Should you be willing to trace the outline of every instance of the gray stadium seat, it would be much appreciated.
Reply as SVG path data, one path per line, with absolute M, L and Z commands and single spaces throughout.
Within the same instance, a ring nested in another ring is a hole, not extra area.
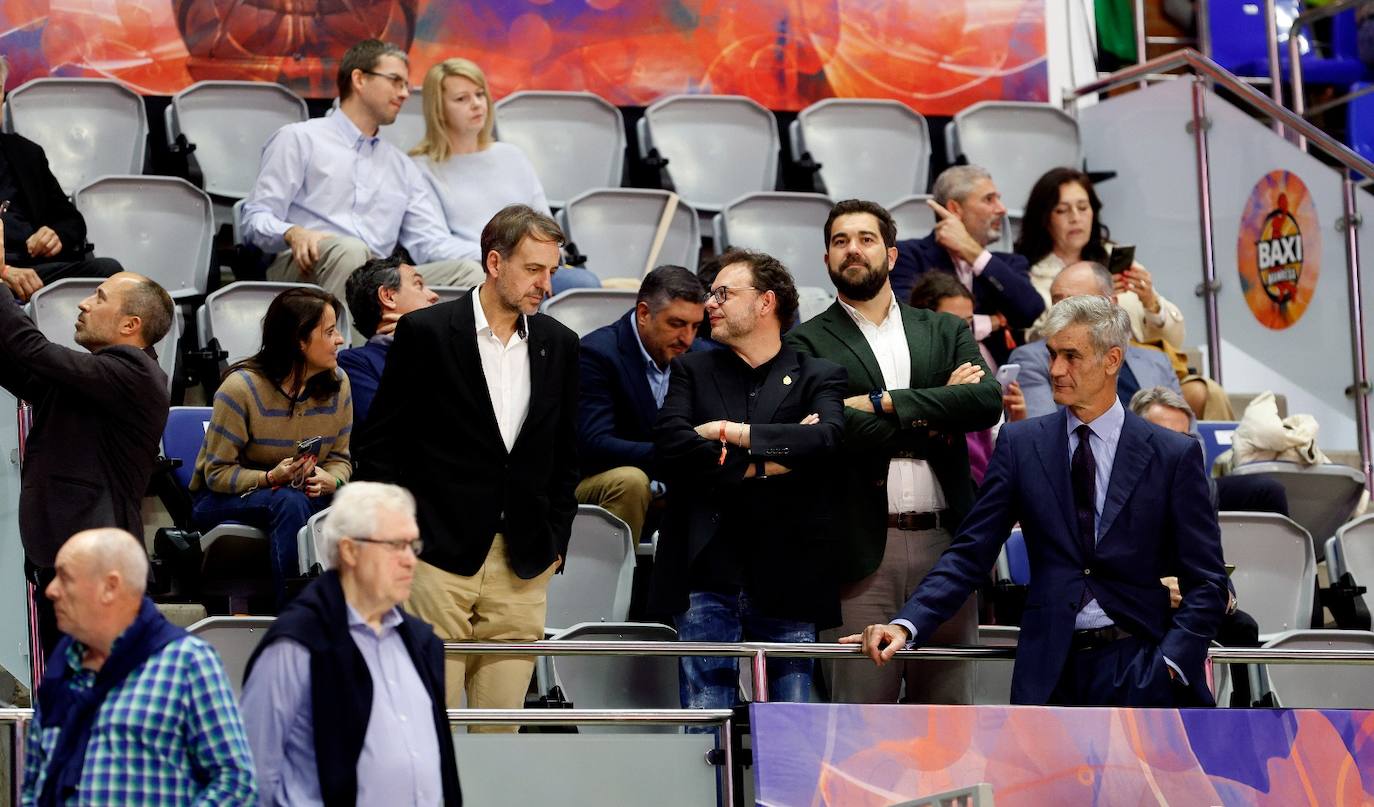
M 935 213 L 925 201 L 932 198 L 929 194 L 915 194 L 901 199 L 888 208 L 897 226 L 897 239 L 904 240 L 924 238 L 933 230 L 937 222 Z
M 1219 513 L 1223 556 L 1236 567 L 1231 577 L 1236 591 L 1239 607 L 1256 619 L 1262 637 L 1310 627 L 1316 584 L 1316 560 L 1310 537 L 1304 529 L 1293 521 L 1277 513 L 1224 512 Z
M 228 285 L 210 294 L 197 312 L 197 324 L 202 344 L 208 345 L 211 339 L 217 340 L 221 349 L 228 353 L 227 363 L 232 364 L 257 352 L 261 348 L 262 319 L 273 299 L 286 289 L 315 286 L 303 283 L 260 281 L 239 281 Z M 338 326 L 346 347 L 352 342 L 349 314 L 345 304 Z
M 164 114 L 168 142 L 172 144 L 181 133 L 196 147 L 195 156 L 204 177 L 204 188 L 209 194 L 240 200 L 251 191 L 259 169 L 262 149 L 272 134 L 285 125 L 306 120 L 310 116 L 304 100 L 280 84 L 254 81 L 200 81 L 186 88 L 173 97 Z
M 1374 514 L 1367 514 L 1351 521 L 1338 529 L 1326 543 L 1326 559 L 1330 580 L 1335 581 L 1348 571 L 1357 585 L 1363 585 L 1374 592 Z M 1362 595 L 1367 606 L 1371 601 L 1370 593 Z
M 320 551 L 322 536 L 322 525 L 326 515 L 330 512 L 330 508 L 326 507 L 309 518 L 306 524 L 302 526 L 297 535 L 297 542 L 299 571 L 302 576 L 308 575 L 312 567 L 318 562 L 322 570 L 327 570 L 331 567 Z
M 550 206 L 561 209 L 571 199 L 591 189 L 620 186 L 624 167 L 625 141 L 624 122 L 619 109 L 591 92 L 521 91 L 506 97 L 496 104 L 496 135 L 498 139 L 519 147 L 534 165 Z
M 644 274 L 659 222 L 670 194 L 663 190 L 606 188 L 588 191 L 570 199 L 557 216 L 568 238 L 587 259 L 585 268 L 602 278 L 639 278 Z M 655 265 L 675 264 L 695 271 L 700 253 L 700 226 L 697 211 L 680 199 Z
M 802 110 L 788 128 L 793 160 L 800 162 L 804 153 L 809 153 L 820 166 L 819 171 L 828 195 L 833 199 L 867 198 L 884 205 L 926 190 L 931 152 L 930 136 L 925 119 L 905 104 L 890 100 L 830 98 L 815 103 Z
M 1374 709 L 1374 668 L 1366 665 L 1312 665 L 1272 664 L 1260 666 L 1260 694 L 1272 690 L 1279 706 L 1286 708 L 1336 709 Z M 1348 630 L 1296 630 L 1283 633 L 1270 639 L 1262 646 L 1274 649 L 1374 650 L 1374 632 Z
M 975 663 L 975 688 L 974 703 L 979 705 L 990 704 L 1004 705 L 1010 703 L 1010 689 L 1014 660 L 998 660 L 986 659 Z M 978 625 L 978 642 L 979 646 L 998 647 L 1017 647 L 1020 628 L 1016 626 L 994 625 Z
M 88 239 L 95 244 L 100 255 L 117 259 L 125 269 L 139 272 L 159 283 L 177 300 L 203 295 L 207 292 L 214 232 L 212 203 L 207 194 L 183 179 L 163 176 L 106 176 L 85 185 L 75 193 L 74 203 L 87 222 Z
M 1011 215 L 1019 217 L 1035 181 L 1050 169 L 1063 166 L 1079 168 L 1082 161 L 1082 150 L 1077 121 L 1057 107 L 1044 103 L 1004 101 L 983 101 L 961 110 L 946 127 L 947 158 L 952 165 L 961 154 L 971 164 L 980 165 L 990 172 Z
M 439 298 L 438 302 L 441 303 L 460 299 L 464 296 L 471 290 L 469 287 L 447 286 L 428 286 L 429 289 L 437 294 Z
M 79 304 L 94 292 L 104 278 L 66 278 L 45 286 L 33 295 L 29 303 L 29 311 L 35 323 L 49 341 L 77 350 L 86 350 L 75 342 L 75 322 L 79 313 Z M 174 305 L 172 326 L 167 335 L 154 346 L 158 357 L 158 364 L 167 376 L 169 393 L 173 387 L 180 337 L 184 330 L 184 322 L 180 307 Z
M 722 246 L 746 248 L 762 251 L 781 261 L 791 274 L 797 286 L 809 286 L 824 289 L 834 289 L 823 260 L 825 252 L 824 225 L 833 205 L 828 197 L 817 194 L 778 192 L 761 192 L 746 195 L 730 201 L 713 220 L 718 251 L 724 251 Z
M 10 129 L 43 147 L 52 172 L 68 196 L 102 176 L 140 174 L 144 170 L 148 125 L 143 99 L 118 81 L 96 78 L 37 78 L 29 81 L 9 92 L 6 102 Z
M 236 698 L 240 696 L 249 659 L 274 621 L 274 616 L 212 616 L 195 623 L 187 629 L 189 633 L 207 642 L 217 651 L 224 665 L 227 676 Z
M 1282 485 L 1287 495 L 1290 517 L 1310 533 L 1318 561 L 1323 559 L 1325 541 L 1348 520 L 1364 492 L 1365 480 L 1361 472 L 1348 466 L 1332 463 L 1304 467 L 1296 462 L 1250 462 L 1237 466 L 1231 471 L 1235 475 L 1260 475 L 1273 479 Z
M 422 91 L 418 88 L 413 88 L 396 119 L 392 124 L 380 127 L 379 135 L 382 140 L 389 143 L 406 152 L 418 145 L 423 138 L 426 130 L 423 112 Z M 338 112 L 336 107 L 330 114 Z
M 559 686 L 564 696 L 578 708 L 613 709 L 680 709 L 678 658 L 670 656 L 642 656 L 549 656 L 541 671 L 541 690 L 546 692 L 555 684 Z M 550 641 L 676 641 L 677 632 L 667 625 L 647 623 L 599 622 L 577 624 L 549 636 Z M 672 726 L 644 726 L 636 727 L 582 726 L 579 733 L 677 733 L 679 728 Z
M 603 289 L 578 288 L 567 290 L 544 301 L 540 309 L 542 313 L 548 314 L 576 332 L 580 338 L 626 314 L 635 303 L 638 291 L 621 289 Z
M 742 96 L 708 95 L 674 95 L 659 100 L 647 108 L 637 125 L 640 154 L 646 158 L 652 148 L 669 161 L 666 169 L 678 194 L 699 211 L 716 212 L 732 200 L 749 193 L 774 190 L 777 177 L 779 141 L 775 119 L 768 110 L 751 99 Z
M 574 520 L 564 571 L 550 579 L 545 623 L 547 635 L 580 623 L 624 622 L 628 616 L 632 576 L 635 563 L 635 548 L 628 525 L 600 507 L 580 504 Z

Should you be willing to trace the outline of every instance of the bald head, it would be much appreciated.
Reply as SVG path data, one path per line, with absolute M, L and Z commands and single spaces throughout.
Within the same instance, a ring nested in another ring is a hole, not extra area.
M 122 529 L 112 528 L 99 528 L 80 532 L 71 537 L 63 546 L 58 555 L 59 566 L 64 553 L 71 559 L 74 573 L 85 574 L 99 578 L 114 575 L 119 576 L 121 592 L 139 600 L 145 592 L 149 566 L 145 550 L 135 537 Z
M 1066 298 L 1078 296 L 1100 296 L 1115 301 L 1115 296 L 1111 274 L 1103 264 L 1089 261 L 1080 261 L 1064 268 L 1055 278 L 1050 287 L 1051 301 L 1055 304 Z
M 99 528 L 80 532 L 69 538 L 57 554 L 55 576 L 45 590 L 46 596 L 52 601 L 59 629 L 92 650 L 107 655 L 116 638 L 134 622 L 142 606 L 148 572 L 148 561 L 143 547 L 133 535 L 117 528 Z

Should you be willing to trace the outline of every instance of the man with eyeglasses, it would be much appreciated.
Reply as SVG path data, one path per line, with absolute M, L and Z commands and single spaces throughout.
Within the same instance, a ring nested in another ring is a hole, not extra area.
M 369 259 L 390 257 L 399 247 L 406 250 L 428 285 L 474 286 L 482 281 L 481 265 L 463 257 L 471 246 L 452 235 L 428 186 L 413 161 L 398 148 L 380 139 L 379 128 L 394 122 L 409 94 L 409 68 L 406 53 L 393 45 L 370 38 L 347 50 L 338 71 L 339 105 L 330 115 L 284 126 L 265 143 L 258 178 L 242 209 L 244 240 L 276 256 L 266 271 L 271 280 L 314 282 L 344 300 L 347 277 Z
M 727 349 L 687 353 L 672 360 L 668 390 L 655 429 L 655 444 L 667 491 L 667 512 L 661 525 L 649 611 L 673 619 L 682 641 L 734 642 L 739 641 L 814 642 L 816 628 L 839 623 L 836 600 L 823 566 L 832 528 L 829 462 L 838 453 L 843 431 L 844 370 L 832 362 L 801 354 L 782 343 L 781 333 L 795 318 L 799 300 L 792 278 L 779 261 L 761 253 L 733 249 L 724 255 L 705 307 L 714 339 Z M 681 660 L 680 695 L 684 708 L 731 708 L 736 704 L 737 659 L 686 656 Z M 776 659 L 767 664 L 771 699 L 804 703 L 809 698 L 812 666 L 810 659 Z
M 355 482 L 339 490 L 323 526 L 322 556 L 330 568 L 282 611 L 248 662 L 242 698 L 244 722 L 256 767 L 261 806 L 346 804 L 457 805 L 462 803 L 454 752 L 445 709 L 443 647 L 430 625 L 397 607 L 407 599 L 422 543 L 415 517 L 415 499 L 403 488 L 383 483 Z

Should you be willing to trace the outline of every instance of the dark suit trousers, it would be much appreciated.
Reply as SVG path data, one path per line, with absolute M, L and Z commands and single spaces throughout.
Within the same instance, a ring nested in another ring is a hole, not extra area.
M 1048 705 L 1081 706 L 1160 707 L 1171 708 L 1190 704 L 1190 694 L 1182 684 L 1174 682 L 1157 644 L 1133 637 L 1127 637 L 1103 646 L 1081 650 L 1071 650 L 1059 680 L 1048 701 Z
M 67 278 L 105 278 L 123 270 L 122 266 L 113 258 L 92 257 L 71 261 L 36 262 L 23 268 L 33 268 L 45 285 Z

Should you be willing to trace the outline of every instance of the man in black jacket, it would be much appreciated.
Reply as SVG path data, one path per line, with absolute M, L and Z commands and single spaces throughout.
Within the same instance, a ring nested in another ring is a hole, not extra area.
M 415 518 L 415 498 L 395 485 L 359 482 L 340 489 L 324 522 L 321 554 L 331 568 L 287 606 L 254 652 L 246 670 L 242 700 L 243 719 L 256 766 L 260 803 L 264 807 L 312 803 L 332 805 L 376 804 L 391 799 L 403 804 L 461 804 L 455 757 L 444 701 L 444 647 L 429 625 L 397 607 L 408 597 L 422 542 Z
M 376 397 L 356 449 L 358 477 L 399 483 L 417 496 L 420 528 L 427 542 L 407 609 L 431 623 L 446 640 L 533 641 L 543 637 L 547 584 L 565 556 L 577 505 L 573 491 L 578 481 L 575 422 L 578 373 L 577 334 L 537 309 L 548 292 L 564 237 L 554 220 L 521 204 L 497 212 L 480 235 L 487 281 L 461 299 L 413 312 L 401 318 Z M 454 707 L 465 689 L 470 708 L 520 708 L 534 664 L 528 657 L 449 657 L 446 668 L 448 703 Z
M 9 204 L 0 215 L 5 230 L 4 257 L 7 268 L 0 278 L 22 301 L 43 286 L 66 277 L 107 277 L 121 270 L 120 264 L 112 258 L 96 258 L 89 253 L 84 219 L 53 176 L 42 147 L 18 134 L 0 133 L 0 205 Z M 0 89 L 4 86 L 8 71 L 8 64 L 0 56 Z
M 164 336 L 172 324 L 173 304 L 167 292 L 151 280 L 133 273 L 120 273 L 106 280 L 79 307 L 75 339 L 86 351 L 73 350 L 48 341 L 8 293 L 0 292 L 0 386 L 33 406 L 33 424 L 28 433 L 22 467 L 19 524 L 26 555 L 26 571 L 35 585 L 40 638 L 45 657 L 56 644 L 58 633 L 51 605 L 41 593 L 52 578 L 57 551 L 70 535 L 95 527 L 117 527 L 142 536 L 141 502 L 156 461 L 169 407 L 168 384 L 151 347 Z

